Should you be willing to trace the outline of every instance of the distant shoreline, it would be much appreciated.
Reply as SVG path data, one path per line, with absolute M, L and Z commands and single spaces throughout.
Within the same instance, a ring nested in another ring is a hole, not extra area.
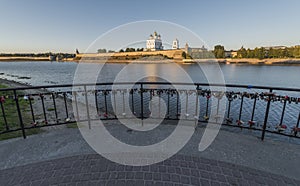
M 221 64 L 236 64 L 259 65 L 300 65 L 300 59 L 290 58 L 285 58 L 259 59 L 250 59 L 246 58 L 242 59 L 233 59 L 229 58 L 223 59 L 183 59 L 181 60 L 177 59 L 173 59 L 151 60 L 142 60 L 137 59 L 137 60 L 124 59 L 120 60 L 100 59 L 89 60 L 71 59 L 70 57 L 70 59 L 58 61 L 51 61 L 54 62 L 65 62 L 88 63 L 103 63 L 122 64 L 120 63 L 126 64 L 130 63 L 145 64 L 172 63 L 174 62 L 180 64 L 206 63 L 208 64 L 213 62 L 217 62 Z M 50 62 L 49 58 L 41 57 L 33 57 L 35 58 L 29 57 L 0 57 L 0 62 Z

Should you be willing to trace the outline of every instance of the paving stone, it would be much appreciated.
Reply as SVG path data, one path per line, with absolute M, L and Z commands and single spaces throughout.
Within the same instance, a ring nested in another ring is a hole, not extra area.
M 126 172 L 125 178 L 128 179 L 133 179 L 134 177 L 134 172 Z
M 200 179 L 201 186 L 210 186 L 210 184 L 209 180 L 205 179 Z
M 180 182 L 180 177 L 181 176 L 175 174 L 171 175 L 171 181 L 175 183 L 178 182 Z
M 157 181 L 160 180 L 161 180 L 161 174 L 159 173 L 154 173 L 153 175 L 153 179 Z
M 198 186 L 200 185 L 200 181 L 198 177 L 191 177 L 191 185 Z
M 136 172 L 135 175 L 135 179 L 143 179 L 144 177 L 144 173 L 142 172 Z
M 212 181 L 210 182 L 211 186 L 220 186 L 220 183 L 216 181 Z
M 181 183 L 186 184 L 190 184 L 190 180 L 188 176 L 180 176 L 180 179 Z
M 176 172 L 175 167 L 171 166 L 173 167 L 167 167 L 167 172 L 170 173 L 175 173 Z
M 171 178 L 170 174 L 166 173 L 163 173 L 162 176 L 162 181 L 170 181 L 171 179 Z
M 150 173 L 146 172 L 144 175 L 144 179 L 147 180 L 152 180 L 153 178 L 153 173 L 148 172 Z
M 286 177 L 272 174 L 266 172 L 235 165 L 224 162 L 198 158 L 179 156 L 175 156 L 170 159 L 160 163 L 148 166 L 124 166 L 113 163 L 101 157 L 93 155 L 83 155 L 55 160 L 17 167 L 5 170 L 0 170 L 0 185 L 10 186 L 15 185 L 128 185 L 132 186 L 137 185 L 211 185 L 219 186 L 220 185 L 243 185 L 247 186 L 254 185 L 269 185 L 273 186 L 278 185 L 300 185 L 300 181 L 291 179 Z M 50 166 L 48 168 L 43 166 Z
M 167 170 L 166 166 L 160 165 L 159 167 L 159 171 L 160 173 L 164 173 L 168 171 Z

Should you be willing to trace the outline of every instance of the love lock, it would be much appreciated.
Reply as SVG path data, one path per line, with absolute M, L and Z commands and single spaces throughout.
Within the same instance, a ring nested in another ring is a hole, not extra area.
M 233 118 L 227 118 L 225 119 L 227 123 L 232 123 L 233 122 Z
M 5 97 L 3 96 L 0 97 L 0 102 L 3 103 L 5 102 Z
M 245 123 L 241 120 L 236 120 L 237 125 L 239 125 L 239 126 L 244 124 Z
M 33 127 L 37 126 L 38 124 L 38 122 L 33 122 L 31 123 Z
M 256 121 L 249 120 L 248 123 L 250 127 L 254 126 L 256 123 Z
M 287 128 L 287 126 L 283 124 L 284 125 L 277 125 L 275 128 L 279 131 L 277 132 L 282 132 L 286 130 Z
M 71 118 L 67 118 L 66 117 L 65 122 L 70 122 L 71 120 Z
M 300 133 L 300 128 L 296 127 L 293 127 L 292 129 L 292 133 L 294 133 L 295 134 Z

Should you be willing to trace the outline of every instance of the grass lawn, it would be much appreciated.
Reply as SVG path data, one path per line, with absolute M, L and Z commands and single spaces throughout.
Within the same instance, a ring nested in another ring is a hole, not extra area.
M 7 124 L 10 130 L 21 128 L 19 119 L 15 100 L 13 98 L 13 91 L 0 91 L 0 97 L 5 95 L 5 101 L 2 103 L 4 108 Z M 28 100 L 24 100 L 23 98 L 18 98 L 23 120 L 24 126 L 31 126 L 32 120 L 30 110 L 30 106 Z M 3 140 L 22 136 L 22 132 L 20 129 L 19 131 L 6 133 L 4 134 L 0 134 L 0 140 Z M 6 131 L 6 127 L 2 111 L 0 106 L 0 132 Z M 41 132 L 42 130 L 38 128 L 33 128 L 29 130 L 25 130 L 26 136 L 33 134 L 36 134 Z M 7 86 L 3 85 L 0 84 L 0 89 L 3 88 L 8 88 Z M 22 94 L 22 92 L 18 92 L 16 93 Z

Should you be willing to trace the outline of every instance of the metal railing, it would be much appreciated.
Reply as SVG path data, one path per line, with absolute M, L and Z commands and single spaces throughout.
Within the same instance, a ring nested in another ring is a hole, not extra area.
M 7 133 L 18 131 L 22 131 L 22 136 L 26 139 L 26 131 L 34 128 L 38 128 L 68 124 L 84 121 L 100 120 L 111 120 L 120 117 L 124 117 L 128 118 L 135 117 L 139 118 L 143 120 L 147 118 L 162 118 L 166 120 L 176 120 L 184 118 L 188 120 L 195 119 L 198 124 L 207 123 L 210 118 L 215 116 L 210 115 L 210 110 L 215 109 L 211 104 L 212 99 L 218 99 L 217 111 L 218 113 L 219 101 L 225 99 L 226 103 L 226 109 L 224 121 L 222 122 L 224 126 L 243 128 L 257 131 L 261 131 L 261 140 L 264 140 L 266 132 L 295 138 L 300 138 L 299 134 L 300 106 L 300 89 L 294 88 L 271 87 L 227 84 L 183 83 L 151 82 L 136 82 L 132 87 L 132 83 L 125 82 L 123 83 L 72 84 L 11 88 L 0 89 L 0 125 L 0 135 Z M 78 104 L 86 104 L 86 118 L 81 118 L 78 113 Z M 153 101 L 151 101 L 155 96 L 161 99 L 157 100 L 158 109 L 156 115 L 152 108 Z M 92 102 L 96 105 L 97 115 L 91 115 L 88 105 Z M 160 111 L 162 99 L 166 104 L 166 113 L 162 116 Z M 124 107 L 127 98 L 132 115 L 125 113 Z M 210 87 L 226 87 L 226 92 L 216 91 L 211 90 Z M 173 85 L 180 85 L 189 86 L 190 88 L 176 90 Z M 128 86 L 129 88 L 112 89 L 112 85 Z M 15 123 L 9 122 L 9 115 L 15 112 L 15 117 L 10 115 Z M 78 100 L 79 95 L 85 99 Z M 184 104 L 180 101 L 184 97 Z M 73 98 L 73 105 L 70 103 Z M 186 113 L 181 113 L 182 109 Z

